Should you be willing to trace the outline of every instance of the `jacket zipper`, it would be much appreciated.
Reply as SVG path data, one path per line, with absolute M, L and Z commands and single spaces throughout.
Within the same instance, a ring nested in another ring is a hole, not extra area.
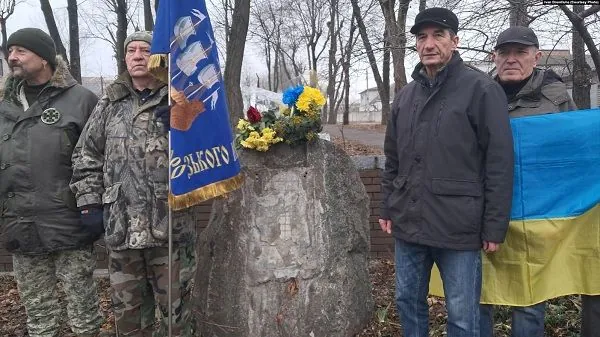
M 436 124 L 435 135 L 437 137 L 439 133 L 439 129 L 441 122 L 442 116 L 445 106 L 445 98 L 443 98 L 441 102 L 437 120 Z

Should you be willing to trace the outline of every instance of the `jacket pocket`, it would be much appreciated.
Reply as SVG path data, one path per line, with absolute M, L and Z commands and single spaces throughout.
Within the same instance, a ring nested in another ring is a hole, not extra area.
M 168 201 L 168 186 L 166 182 L 158 181 L 153 182 L 154 190 L 154 207 L 152 208 L 151 233 L 154 238 L 158 240 L 167 240 L 168 236 L 168 214 L 169 210 Z
M 432 183 L 432 190 L 434 197 L 432 211 L 438 216 L 434 221 L 447 224 L 447 229 L 450 233 L 455 234 L 467 233 L 474 234 L 480 230 L 483 213 L 483 183 L 476 181 L 462 180 L 440 179 L 433 178 Z
M 105 242 L 112 247 L 118 246 L 124 242 L 126 237 L 126 232 L 127 218 L 125 201 L 121 195 L 120 191 L 121 187 L 121 182 L 107 187 L 102 197 L 103 201 L 103 214 L 105 230 Z
M 4 227 L 2 235 L 4 240 L 3 244 L 7 251 L 11 252 L 30 253 L 36 253 L 45 251 L 45 248 L 42 243 L 39 236 L 36 223 L 32 220 L 13 217 L 1 219 Z
M 389 215 L 392 219 L 396 219 L 403 216 L 406 210 L 407 195 L 406 190 L 407 176 L 397 176 L 392 182 L 393 189 L 386 201 L 386 206 L 390 214 Z
M 443 195 L 470 196 L 477 197 L 482 196 L 482 183 L 475 181 L 458 180 L 454 180 L 434 178 L 432 181 L 432 191 L 434 194 Z

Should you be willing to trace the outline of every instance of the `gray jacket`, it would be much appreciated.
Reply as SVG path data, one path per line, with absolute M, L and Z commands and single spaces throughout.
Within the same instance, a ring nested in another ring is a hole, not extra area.
M 567 91 L 567 87 L 559 76 L 551 70 L 546 70 L 535 68 L 530 78 L 523 88 L 513 97 L 509 101 L 508 109 L 510 118 L 515 117 L 573 110 L 578 109 Z
M 29 105 L 22 94 L 22 80 L 8 76 L 6 81 L 0 105 L 0 204 L 2 208 L 0 228 L 0 239 L 9 251 L 24 254 L 42 254 L 55 251 L 78 248 L 92 243 L 97 238 L 84 230 L 80 223 L 80 216 L 75 201 L 74 195 L 69 188 L 69 182 L 72 174 L 71 163 L 71 155 L 83 127 L 98 99 L 92 92 L 79 85 L 71 76 L 64 61 L 58 56 L 57 66 L 48 86 L 41 91 L 36 101 Z
M 513 144 L 507 109 L 506 96 L 498 84 L 485 74 L 464 65 L 459 55 L 455 53 L 450 62 L 438 74 L 434 80 L 429 80 L 422 72 L 422 64 L 417 65 L 413 74 L 414 81 L 402 88 L 394 100 L 391 116 L 387 126 L 384 148 L 386 160 L 382 184 L 384 197 L 381 218 L 393 220 L 393 236 L 408 242 L 449 249 L 480 249 L 483 241 L 502 242 L 505 238 L 511 207 L 513 179 Z
M 111 250 L 140 249 L 168 245 L 168 140 L 166 128 L 154 115 L 156 109 L 167 104 L 167 85 L 156 89 L 143 101 L 133 87 L 130 76 L 126 73 L 107 88 L 106 94 L 100 101 L 91 115 L 73 154 L 73 164 L 74 168 L 71 186 L 76 195 L 78 206 L 93 204 L 104 204 L 105 243 Z M 173 242 L 182 244 L 195 242 L 195 212 L 193 208 L 181 211 L 173 212 Z

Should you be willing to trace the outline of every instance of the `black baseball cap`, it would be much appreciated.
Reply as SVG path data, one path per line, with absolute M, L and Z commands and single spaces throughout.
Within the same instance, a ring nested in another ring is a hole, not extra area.
M 520 44 L 528 46 L 535 46 L 539 48 L 539 42 L 537 36 L 531 28 L 527 27 L 518 26 L 514 26 L 507 29 L 500 33 L 495 46 L 494 49 L 497 49 L 501 46 L 506 44 L 513 43 Z
M 411 34 L 417 34 L 422 27 L 429 24 L 436 25 L 441 27 L 450 29 L 456 34 L 458 31 L 458 19 L 456 15 L 452 12 L 445 8 L 433 7 L 424 10 L 417 14 L 414 24 L 410 30 Z

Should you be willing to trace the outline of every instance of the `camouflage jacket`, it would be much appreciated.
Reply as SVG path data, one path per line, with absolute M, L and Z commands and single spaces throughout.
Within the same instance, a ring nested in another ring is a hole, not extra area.
M 156 108 L 167 104 L 167 87 L 163 86 L 153 91 L 146 99 L 142 99 L 134 89 L 128 74 L 124 74 L 106 89 L 106 94 L 100 101 L 91 115 L 73 154 L 73 175 L 70 188 L 76 193 L 78 207 L 93 204 L 103 204 L 104 211 L 105 241 L 110 250 L 139 249 L 168 245 L 168 138 L 166 129 L 154 115 Z M 193 208 L 172 213 L 173 242 L 182 244 L 191 243 L 195 240 L 195 212 Z
M 5 248 L 12 252 L 29 255 L 44 254 L 56 251 L 79 248 L 91 245 L 99 237 L 85 230 L 80 221 L 80 215 L 75 202 L 75 198 L 69 187 L 69 182 L 72 172 L 71 155 L 83 127 L 98 100 L 95 94 L 78 84 L 72 77 L 64 60 L 57 56 L 57 65 L 49 82 L 42 90 L 34 102 L 27 102 L 23 89 L 23 80 L 10 76 L 6 79 L 0 98 L 0 203 L 2 209 L 0 220 L 0 240 Z

